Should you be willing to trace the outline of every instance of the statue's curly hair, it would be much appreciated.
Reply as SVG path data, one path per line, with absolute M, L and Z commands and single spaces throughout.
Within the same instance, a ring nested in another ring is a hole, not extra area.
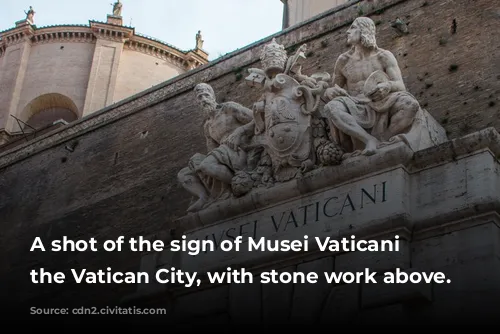
M 199 83 L 194 87 L 194 91 L 196 95 L 198 95 L 202 93 L 208 93 L 213 97 L 215 97 L 215 94 L 213 89 L 209 84 L 205 83 Z
M 375 49 L 377 48 L 376 37 L 376 28 L 375 24 L 371 18 L 365 17 L 358 17 L 352 24 L 356 23 L 360 27 L 361 33 L 361 42 L 364 47 Z

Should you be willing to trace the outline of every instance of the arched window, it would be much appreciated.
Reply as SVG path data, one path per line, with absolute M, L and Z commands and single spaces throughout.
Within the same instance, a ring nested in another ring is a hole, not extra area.
M 72 122 L 78 118 L 78 110 L 74 102 L 68 97 L 58 93 L 48 93 L 40 96 L 32 100 L 23 110 L 20 118 L 30 126 L 36 129 L 40 129 L 51 125 L 56 121 L 61 119 L 67 122 Z

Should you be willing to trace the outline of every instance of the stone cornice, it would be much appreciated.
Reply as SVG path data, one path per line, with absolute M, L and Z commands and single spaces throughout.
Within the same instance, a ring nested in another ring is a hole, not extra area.
M 25 42 L 30 40 L 31 36 L 33 36 L 35 30 L 34 30 L 33 26 L 27 23 L 17 27 L 13 29 L 8 30 L 1 33 L 0 36 L 2 43 L 0 45 L 4 45 L 4 49 L 9 46 L 14 45 Z
M 169 61 L 173 64 L 185 70 L 189 70 L 207 63 L 209 59 L 203 54 L 193 53 L 192 50 L 187 51 L 183 51 L 167 43 L 146 35 L 136 33 L 134 28 L 113 24 L 94 21 L 90 21 L 90 25 L 96 37 L 110 40 L 123 42 L 125 48 L 153 56 L 160 59 Z
M 41 44 L 57 42 L 66 42 L 89 43 L 95 43 L 96 39 L 92 32 L 89 28 L 85 27 L 51 27 L 37 30 L 31 39 L 34 44 L 40 43 Z
M 90 29 L 94 34 L 96 38 L 109 40 L 123 43 L 127 41 L 130 37 L 134 35 L 134 29 L 132 28 L 105 23 L 98 22 L 94 21 L 90 21 Z
M 39 28 L 28 23 L 17 27 L 0 32 L 0 57 L 3 55 L 7 46 L 23 42 L 29 39 L 33 44 L 58 43 L 62 42 L 85 43 L 95 43 L 97 39 L 104 39 L 124 43 L 125 48 L 150 55 L 159 59 L 169 61 L 174 65 L 186 70 L 190 70 L 207 63 L 208 61 L 205 53 L 200 54 L 191 50 L 187 51 L 183 51 L 169 44 L 154 38 L 136 33 L 134 28 L 131 27 L 95 21 L 89 21 L 89 25 L 58 25 L 43 27 Z
M 126 49 L 142 53 L 167 61 L 180 68 L 186 70 L 187 66 L 186 61 L 183 55 L 179 55 L 175 53 L 170 52 L 164 49 L 153 45 L 149 43 L 144 43 L 139 40 L 134 38 L 134 40 L 129 41 L 125 42 L 124 47 Z
M 199 50 L 194 49 L 196 50 L 190 50 L 187 54 L 188 61 L 192 63 L 195 66 L 192 68 L 200 66 L 206 63 L 207 57 L 209 55 L 204 52 Z
M 186 53 L 161 42 L 138 35 L 133 35 L 129 40 L 125 42 L 124 47 L 127 49 L 150 55 L 160 59 L 169 61 L 173 64 L 185 70 L 189 70 L 207 63 L 207 60 L 200 57 L 194 54 L 190 51 Z
M 0 32 L 0 57 L 3 55 L 7 46 L 23 42 L 27 40 L 34 44 L 41 44 L 59 42 L 90 43 L 95 43 L 97 39 L 103 39 L 123 43 L 125 48 L 152 56 L 170 62 L 174 65 L 184 70 L 190 70 L 207 63 L 208 61 L 206 53 L 199 53 L 193 50 L 183 51 L 169 44 L 154 38 L 136 33 L 134 28 L 125 26 L 95 21 L 89 21 L 89 25 L 57 25 L 38 28 L 28 23 L 11 29 Z

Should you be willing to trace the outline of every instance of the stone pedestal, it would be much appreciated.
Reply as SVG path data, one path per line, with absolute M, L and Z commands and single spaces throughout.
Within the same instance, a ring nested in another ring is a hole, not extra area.
M 304 253 L 224 252 L 219 250 L 194 256 L 166 251 L 144 260 L 148 271 L 174 267 L 192 272 L 225 271 L 228 266 L 253 271 L 256 279 L 254 284 L 210 286 L 204 283 L 199 287 L 188 288 L 172 285 L 140 287 L 138 291 L 147 291 L 149 295 L 157 293 L 157 301 L 165 301 L 167 290 L 173 317 L 188 322 L 195 313 L 199 322 L 213 320 L 215 315 L 227 315 L 217 321 L 254 323 L 279 321 L 305 323 L 325 322 L 346 323 L 389 319 L 397 315 L 406 322 L 418 322 L 425 318 L 431 321 L 445 320 L 447 316 L 482 316 L 486 318 L 499 310 L 498 298 L 500 294 L 500 215 L 500 176 L 499 172 L 500 136 L 493 128 L 488 129 L 416 152 L 402 142 L 369 157 L 355 157 L 344 161 L 342 165 L 322 168 L 300 178 L 269 189 L 259 189 L 239 199 L 230 199 L 194 214 L 183 217 L 174 222 L 172 238 L 207 239 L 220 242 L 237 236 L 274 239 L 303 240 L 304 236 L 336 239 L 353 235 L 358 239 L 391 239 L 398 234 L 401 248 L 396 252 L 320 252 L 314 248 L 314 242 L 310 242 L 310 251 Z M 362 284 L 331 285 L 321 281 L 322 271 L 363 271 L 366 267 L 381 274 L 393 270 L 428 272 L 441 271 L 451 280 L 449 284 L 378 285 Z M 259 284 L 259 272 L 272 270 L 316 272 L 320 278 L 318 284 Z M 132 300 L 138 304 L 141 299 L 138 293 Z
M 107 18 L 107 22 L 108 24 L 121 25 L 119 26 L 123 25 L 123 21 L 122 16 L 118 16 L 110 15 L 108 13 Z
M 23 19 L 23 20 L 16 21 L 15 24 L 16 28 L 20 27 L 33 25 L 33 23 L 27 19 Z

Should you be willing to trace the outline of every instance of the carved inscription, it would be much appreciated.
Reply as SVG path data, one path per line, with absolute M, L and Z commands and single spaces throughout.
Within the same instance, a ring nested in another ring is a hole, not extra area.
M 215 243 L 217 250 L 221 242 L 225 240 L 234 240 L 239 236 L 243 237 L 244 242 L 250 237 L 255 239 L 262 237 L 271 238 L 281 235 L 285 235 L 293 230 L 303 228 L 302 234 L 308 234 L 308 225 L 318 224 L 327 220 L 334 220 L 338 218 L 360 210 L 376 210 L 375 205 L 388 201 L 388 196 L 387 181 L 383 181 L 355 192 L 349 192 L 326 197 L 308 204 L 297 206 L 286 210 L 274 212 L 272 214 L 248 221 L 240 222 L 237 221 L 229 227 L 224 227 L 215 232 L 203 234 L 201 237 L 196 231 L 193 235 L 197 235 L 192 239 L 199 239 L 210 240 Z

